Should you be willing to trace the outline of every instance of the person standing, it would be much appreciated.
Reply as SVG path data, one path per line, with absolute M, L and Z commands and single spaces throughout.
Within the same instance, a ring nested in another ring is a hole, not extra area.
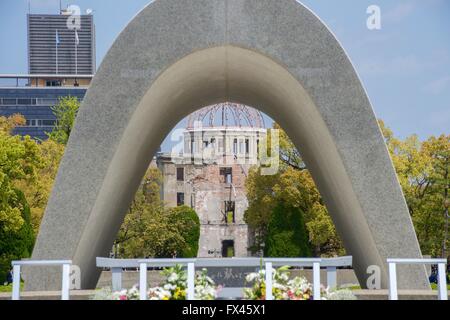
M 6 279 L 6 283 L 4 284 L 8 285 L 12 283 L 13 281 L 13 269 L 10 269 L 7 274 Z

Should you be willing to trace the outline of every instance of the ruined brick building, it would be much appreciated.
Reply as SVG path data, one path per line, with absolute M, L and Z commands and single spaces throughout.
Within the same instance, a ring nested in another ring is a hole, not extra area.
M 248 205 L 245 188 L 245 182 L 250 168 L 258 163 L 259 144 L 266 139 L 266 131 L 263 118 L 260 112 L 247 106 L 229 103 L 206 107 L 192 114 L 188 119 L 186 128 L 182 133 L 181 143 L 170 153 L 159 153 L 156 159 L 156 163 L 163 176 L 163 181 L 161 193 L 163 201 L 169 206 L 186 205 L 192 207 L 197 213 L 200 219 L 201 227 L 198 257 L 244 257 L 250 255 L 249 248 L 250 239 L 247 225 L 244 220 L 244 213 Z

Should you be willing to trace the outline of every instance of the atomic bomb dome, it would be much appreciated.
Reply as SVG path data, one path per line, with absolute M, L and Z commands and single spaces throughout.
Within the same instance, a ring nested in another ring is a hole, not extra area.
M 244 220 L 244 213 L 248 206 L 245 188 L 245 183 L 250 167 L 258 164 L 258 155 L 260 142 L 266 141 L 266 132 L 264 119 L 260 111 L 246 105 L 226 102 L 205 107 L 191 114 L 187 120 L 187 125 L 183 135 L 184 145 L 182 154 L 179 158 L 177 152 L 170 154 L 160 154 L 157 158 L 156 162 L 163 175 L 162 196 L 164 202 L 171 206 L 188 205 L 196 211 L 200 219 L 201 227 L 198 257 L 244 257 L 252 255 L 249 249 L 252 245 L 253 239 L 252 234 Z

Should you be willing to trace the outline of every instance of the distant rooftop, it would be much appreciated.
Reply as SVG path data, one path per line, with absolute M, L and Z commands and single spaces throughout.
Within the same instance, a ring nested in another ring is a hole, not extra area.
M 52 89 L 59 88 L 87 87 L 94 76 L 95 75 L 66 74 L 0 74 L 0 88 L 54 88 Z

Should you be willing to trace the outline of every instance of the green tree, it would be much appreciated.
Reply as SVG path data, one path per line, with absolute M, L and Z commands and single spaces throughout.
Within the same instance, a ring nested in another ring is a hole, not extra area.
M 390 129 L 380 120 L 380 126 L 384 136 L 406 200 L 423 254 L 435 256 L 448 256 L 449 252 L 443 253 L 446 221 L 445 208 L 445 200 L 449 199 L 450 177 L 450 135 L 433 136 L 423 142 L 415 135 L 410 136 L 403 140 L 396 138 Z M 447 238 L 446 247 L 450 245 Z
M 4 230 L 0 230 L 0 283 L 4 283 L 6 274 L 11 267 L 11 261 L 30 257 L 31 255 L 35 240 L 35 237 L 31 223 L 31 213 L 24 194 L 19 190 L 15 188 L 15 198 L 12 204 L 21 211 L 21 216 L 23 222 L 18 230 L 14 231 L 10 230 L 8 231 Z
M 185 242 L 184 247 L 179 251 L 177 255 L 184 258 L 190 258 L 197 257 L 199 244 L 200 230 L 200 221 L 196 212 L 191 208 L 187 206 L 181 206 L 169 209 L 169 223 L 177 226 L 177 228 Z
M 54 128 L 51 133 L 47 134 L 49 138 L 61 144 L 66 145 L 73 127 L 80 105 L 79 101 L 76 97 L 70 96 L 59 98 L 59 103 L 51 108 L 57 120 Z
M 36 172 L 36 178 L 31 181 L 20 180 L 15 182 L 15 186 L 19 189 L 23 191 L 29 204 L 31 212 L 31 222 L 33 226 L 33 230 L 37 234 L 49 198 L 65 148 L 62 144 L 56 142 L 53 140 L 49 139 L 38 144 L 39 148 L 39 155 L 41 159 L 40 165 Z
M 265 241 L 264 254 L 270 257 L 306 257 L 311 256 L 311 251 L 309 245 L 307 232 L 304 220 L 304 215 L 298 207 L 294 207 L 284 202 L 279 202 L 276 206 L 272 213 Z
M 22 215 L 21 208 L 17 206 L 17 193 L 15 187 L 15 183 L 19 181 L 25 181 L 30 183 L 36 179 L 36 174 L 37 170 L 41 165 L 41 158 L 39 152 L 39 147 L 37 143 L 29 137 L 22 138 L 18 136 L 14 136 L 10 135 L 12 128 L 0 127 L 0 221 L 0 230 L 7 232 L 15 232 L 19 230 L 24 222 Z M 0 116 L 0 123 L 4 124 L 9 122 Z
M 261 170 L 256 167 L 251 168 L 246 183 L 246 189 L 249 206 L 245 213 L 244 218 L 253 234 L 255 240 L 251 251 L 256 252 L 262 249 L 268 235 L 269 225 L 276 208 L 280 203 L 284 203 L 288 206 L 300 212 L 305 222 L 309 240 L 308 246 L 312 246 L 314 255 L 321 256 L 331 256 L 344 254 L 342 242 L 338 236 L 333 223 L 309 172 L 305 166 L 299 152 L 287 135 L 278 125 L 274 123 L 274 129 L 280 130 L 279 148 L 280 168 L 277 174 L 269 176 L 261 175 Z
M 147 173 L 137 194 L 122 225 L 115 243 L 116 254 L 126 258 L 149 257 L 171 257 L 175 255 L 183 257 L 192 257 L 197 256 L 200 227 L 200 223 L 197 214 L 190 207 L 165 208 L 160 198 L 160 186 L 162 179 L 160 171 L 155 168 L 150 168 Z
M 147 229 L 150 223 L 162 224 L 163 220 L 161 214 L 164 208 L 159 195 L 159 188 L 162 178 L 160 171 L 154 168 L 150 168 L 147 172 L 137 193 L 122 224 L 114 244 L 116 256 L 120 256 L 130 258 L 148 256 L 154 255 L 145 245 Z
M 40 166 L 41 159 L 38 144 L 29 137 L 22 137 L 10 135 L 15 126 L 25 123 L 24 117 L 17 115 L 8 118 L 0 117 L 0 281 L 5 276 L 5 272 L 9 269 L 11 260 L 29 257 L 31 253 L 34 242 L 34 236 L 30 220 L 31 220 L 29 206 L 23 193 L 14 185 L 20 181 L 31 183 L 36 179 L 36 173 Z

